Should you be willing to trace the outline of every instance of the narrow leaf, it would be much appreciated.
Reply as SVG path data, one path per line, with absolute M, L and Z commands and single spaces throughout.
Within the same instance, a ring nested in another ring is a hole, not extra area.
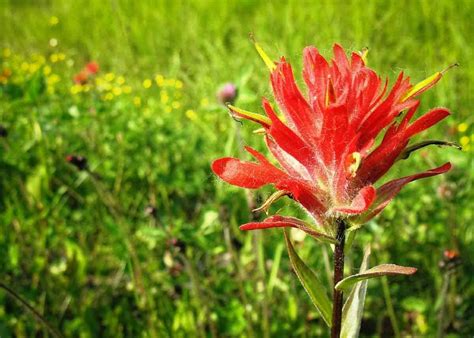
M 289 236 L 289 233 L 286 228 L 284 232 L 285 236 L 285 239 L 291 264 L 298 278 L 311 299 L 316 308 L 321 315 L 328 326 L 331 327 L 331 321 L 332 307 L 330 299 L 327 295 L 325 287 L 319 280 L 313 271 L 303 262 L 294 249 Z
M 347 300 L 344 305 L 343 310 L 342 319 L 341 338 L 356 338 L 359 334 L 365 300 L 368 280 L 364 280 L 354 286 Z M 360 273 L 366 271 L 370 254 L 370 245 L 365 250 L 364 257 L 360 269 Z
M 412 145 L 408 147 L 398 156 L 397 160 L 403 160 L 408 159 L 412 152 L 419 150 L 430 145 L 445 146 L 453 147 L 459 150 L 462 150 L 462 147 L 456 143 L 452 142 L 436 140 L 427 140 Z
M 410 267 L 401 266 L 393 264 L 382 264 L 369 269 L 364 272 L 347 277 L 340 281 L 335 287 L 338 290 L 346 290 L 355 283 L 364 280 L 383 276 L 394 275 L 410 275 L 414 274 L 417 270 L 416 268 Z

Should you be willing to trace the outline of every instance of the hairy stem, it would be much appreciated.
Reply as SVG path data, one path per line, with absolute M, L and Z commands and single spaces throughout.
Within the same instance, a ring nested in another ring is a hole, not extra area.
M 340 338 L 342 317 L 343 297 L 343 292 L 335 289 L 336 284 L 343 279 L 344 271 L 344 257 L 345 235 L 346 225 L 345 221 L 341 220 L 337 220 L 337 238 L 338 242 L 335 246 L 334 255 L 334 272 L 333 283 L 334 287 L 333 294 L 333 306 L 332 321 L 331 338 Z

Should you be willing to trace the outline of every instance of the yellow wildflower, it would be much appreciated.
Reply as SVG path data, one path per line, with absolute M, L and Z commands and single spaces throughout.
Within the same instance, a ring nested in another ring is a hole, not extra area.
M 143 82 L 143 86 L 145 89 L 149 89 L 152 85 L 152 81 L 149 79 L 145 79 Z
M 465 147 L 466 146 L 469 144 L 470 140 L 471 139 L 467 136 L 464 136 L 460 138 L 460 142 L 461 146 Z
M 132 87 L 130 86 L 124 86 L 122 89 L 124 94 L 130 94 L 132 91 Z
M 173 101 L 172 104 L 172 108 L 177 109 L 179 109 L 181 106 L 180 102 L 176 101 Z
M 108 101 L 112 100 L 114 97 L 114 95 L 110 92 L 106 94 L 105 93 L 104 98 L 107 102 Z
M 114 87 L 112 90 L 113 95 L 118 96 L 120 96 L 122 93 L 122 89 L 119 87 Z
M 164 82 L 164 78 L 163 75 L 159 74 L 155 76 L 155 81 L 158 87 L 159 85 L 159 87 L 163 86 Z
M 58 24 L 59 22 L 59 21 L 58 17 L 54 16 L 51 16 L 49 20 L 49 22 L 50 26 L 54 26 Z
M 118 83 L 116 84 L 123 85 L 125 82 L 125 78 L 122 76 L 118 76 L 116 82 Z
M 468 124 L 464 122 L 459 124 L 457 130 L 458 128 L 458 131 L 462 133 L 466 131 L 468 128 Z
M 23 72 L 27 72 L 28 71 L 30 67 L 29 63 L 25 62 L 22 62 L 21 66 L 20 67 Z
M 198 116 L 194 110 L 193 110 L 190 109 L 185 112 L 186 117 L 193 121 L 197 120 L 198 118 Z
M 183 86 L 183 82 L 179 80 L 177 80 L 175 84 L 175 88 L 177 89 L 181 89 Z
M 141 98 L 137 96 L 136 95 L 133 99 L 133 104 L 134 102 L 135 106 L 140 106 L 141 104 Z
M 47 75 L 51 74 L 52 70 L 50 66 L 46 65 L 43 69 L 43 73 L 45 76 L 49 76 Z
M 82 90 L 82 86 L 78 84 L 74 84 L 70 89 L 70 93 L 73 95 L 75 95 L 81 92 Z
M 115 74 L 110 72 L 106 74 L 105 75 L 105 80 L 109 82 L 113 81 L 115 78 Z
M 50 55 L 50 61 L 53 63 L 55 63 L 59 61 L 58 54 L 54 53 Z
M 160 94 L 160 99 L 162 104 L 166 104 L 169 100 L 169 96 L 167 92 L 166 91 L 162 91 Z

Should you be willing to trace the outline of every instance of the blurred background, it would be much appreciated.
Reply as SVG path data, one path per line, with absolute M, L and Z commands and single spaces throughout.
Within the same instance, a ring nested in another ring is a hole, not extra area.
M 236 106 L 261 113 L 260 97 L 272 98 L 267 70 L 249 41 L 248 32 L 254 33 L 273 60 L 284 54 L 292 63 L 300 79 L 302 48 L 314 44 L 329 58 L 333 42 L 340 42 L 348 52 L 369 47 L 368 65 L 392 81 L 401 70 L 417 82 L 457 61 L 461 66 L 448 72 L 438 85 L 422 96 L 421 112 L 440 105 L 450 108 L 453 115 L 419 138 L 457 141 L 464 149 L 428 147 L 395 166 L 388 178 L 424 170 L 451 160 L 455 168 L 448 174 L 409 184 L 383 214 L 359 230 L 348 260 L 346 273 L 357 271 L 364 245 L 371 243 L 373 250 L 371 265 L 390 262 L 419 268 L 414 276 L 370 281 L 361 336 L 465 336 L 474 332 L 473 237 L 473 152 L 474 132 L 472 112 L 474 71 L 473 63 L 474 1 L 270 1 L 136 1 L 120 0 L 86 1 L 0 0 L 0 280 L 34 306 L 51 324 L 68 337 L 327 337 L 327 329 L 291 270 L 280 229 L 248 233 L 238 231 L 238 224 L 264 217 L 249 212 L 272 192 L 270 188 L 251 193 L 219 182 L 210 171 L 210 161 L 223 156 L 247 157 L 241 151 L 246 144 L 266 152 L 261 136 L 252 133 L 256 125 L 235 122 L 218 100 L 233 98 L 237 89 Z M 0 337 L 44 337 L 49 333 L 21 305 L 0 289 Z M 298 252 L 329 286 L 331 249 L 296 232 L 292 234 Z M 291 216 L 302 213 L 288 199 L 271 208 Z M 216 94 L 225 83 L 233 83 L 222 93 Z

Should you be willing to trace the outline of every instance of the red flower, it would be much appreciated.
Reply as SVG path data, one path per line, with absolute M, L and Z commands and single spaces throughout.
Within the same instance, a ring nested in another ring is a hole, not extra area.
M 86 65 L 84 69 L 90 74 L 92 75 L 96 74 L 99 70 L 99 64 L 93 60 Z
M 92 61 L 88 63 L 87 63 L 80 72 L 75 75 L 73 79 L 76 84 L 78 84 L 83 85 L 87 83 L 90 77 L 96 74 L 99 70 L 99 65 L 96 61 Z
M 73 79 L 76 84 L 78 84 L 82 85 L 86 83 L 87 83 L 88 77 L 88 73 L 82 70 L 82 71 L 76 74 Z
M 407 147 L 411 138 L 432 126 L 450 114 L 446 108 L 436 108 L 414 120 L 414 116 L 419 104 L 418 95 L 430 88 L 442 77 L 443 73 L 439 72 L 417 85 L 412 85 L 408 77 L 401 73 L 392 88 L 388 91 L 388 82 L 383 80 L 371 69 L 366 66 L 363 55 L 354 52 L 348 60 L 341 46 L 335 44 L 334 57 L 330 63 L 313 47 L 305 47 L 303 78 L 309 91 L 307 97 L 303 96 L 296 84 L 290 64 L 283 58 L 276 64 L 272 63 L 257 44 L 258 51 L 271 70 L 271 82 L 275 98 L 284 116 L 279 116 L 267 100 L 263 98 L 263 106 L 266 116 L 248 112 L 232 106 L 228 106 L 235 117 L 247 119 L 258 123 L 264 128 L 266 145 L 279 163 L 280 169 L 271 163 L 260 153 L 249 147 L 245 149 L 256 159 L 255 163 L 227 157 L 213 161 L 212 169 L 224 181 L 240 187 L 255 189 L 270 184 L 289 196 L 301 204 L 324 231 L 339 218 L 349 218 L 352 223 L 366 222 L 380 212 L 406 184 L 414 180 L 444 173 L 450 169 L 450 163 L 424 172 L 391 181 L 376 189 L 374 185 L 398 160 L 408 157 L 413 148 Z M 281 216 L 273 216 L 262 222 L 245 224 L 241 228 L 245 230 L 287 226 L 300 228 L 311 233 L 310 225 L 300 220 Z

